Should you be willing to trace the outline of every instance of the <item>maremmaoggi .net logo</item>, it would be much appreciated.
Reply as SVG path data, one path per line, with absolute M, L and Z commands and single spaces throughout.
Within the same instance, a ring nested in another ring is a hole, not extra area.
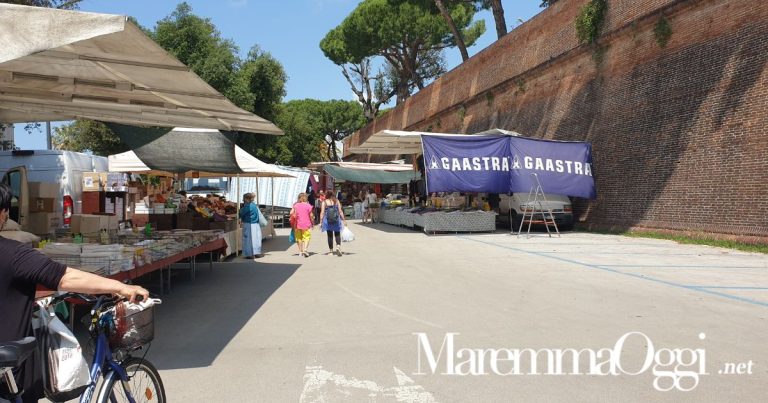
M 418 346 L 418 362 L 416 376 L 429 374 L 471 376 L 494 375 L 502 376 L 519 375 L 586 375 L 599 376 L 640 375 L 650 371 L 653 377 L 653 388 L 663 392 L 672 390 L 691 391 L 697 387 L 701 376 L 709 375 L 706 371 L 706 352 L 704 348 L 657 348 L 649 337 L 641 332 L 628 332 L 620 337 L 611 348 L 590 349 L 558 348 L 457 348 L 455 339 L 460 333 L 446 333 L 438 350 L 434 349 L 425 333 L 416 333 Z M 627 348 L 629 342 L 642 346 L 646 351 L 640 351 L 641 359 L 630 359 Z M 751 374 L 753 362 L 738 364 L 748 366 L 742 374 Z M 703 342 L 707 336 L 701 332 L 697 338 Z

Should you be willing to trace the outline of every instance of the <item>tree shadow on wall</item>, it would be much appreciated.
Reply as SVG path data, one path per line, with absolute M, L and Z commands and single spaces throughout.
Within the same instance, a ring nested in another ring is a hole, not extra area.
M 552 122 L 549 115 L 555 101 L 550 97 L 535 99 L 516 109 L 511 109 L 494 118 L 500 126 L 534 137 L 550 137 L 557 140 L 584 140 L 592 142 L 598 198 L 590 208 L 587 200 L 577 200 L 574 205 L 577 216 L 588 211 L 587 222 L 609 223 L 617 229 L 626 229 L 638 224 L 641 220 L 684 221 L 692 219 L 708 220 L 708 212 L 691 207 L 690 216 L 680 217 L 679 207 L 672 212 L 663 206 L 687 207 L 685 197 L 691 197 L 693 202 L 702 205 L 701 198 L 712 194 L 704 189 L 694 195 L 664 193 L 670 179 L 694 138 L 720 129 L 747 100 L 745 93 L 758 82 L 767 62 L 768 45 L 758 26 L 744 28 L 733 34 L 716 38 L 706 43 L 689 46 L 645 64 L 635 66 L 629 74 L 615 77 L 594 77 L 569 98 L 565 115 L 559 122 Z M 691 183 L 704 185 L 707 177 L 717 173 L 692 172 Z M 717 150 L 700 150 L 713 158 L 725 161 L 729 155 L 719 155 Z M 490 118 L 484 122 L 476 122 L 472 128 L 488 125 Z

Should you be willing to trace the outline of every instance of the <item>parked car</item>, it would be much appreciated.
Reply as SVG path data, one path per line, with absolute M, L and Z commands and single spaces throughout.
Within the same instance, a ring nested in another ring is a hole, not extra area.
M 531 199 L 529 203 L 529 193 L 514 193 L 510 195 L 500 195 L 499 210 L 499 219 L 504 222 L 511 223 L 511 228 L 516 231 L 519 227 L 526 207 L 534 210 L 534 220 L 542 220 L 541 212 L 551 211 L 559 230 L 568 230 L 572 229 L 574 221 L 572 210 L 572 204 L 569 198 L 566 196 L 550 194 L 545 194 L 546 201 L 540 199 L 534 204 Z M 530 209 L 527 216 L 530 217 Z

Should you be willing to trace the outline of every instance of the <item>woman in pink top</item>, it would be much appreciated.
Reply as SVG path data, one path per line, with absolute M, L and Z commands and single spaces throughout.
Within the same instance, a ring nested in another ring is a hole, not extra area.
M 294 205 L 290 213 L 291 217 L 293 217 L 295 223 L 294 232 L 297 245 L 301 256 L 309 257 L 308 247 L 311 237 L 311 231 L 314 226 L 314 216 L 313 211 L 314 207 L 307 202 L 308 198 L 306 193 L 301 193 L 298 197 L 298 201 Z

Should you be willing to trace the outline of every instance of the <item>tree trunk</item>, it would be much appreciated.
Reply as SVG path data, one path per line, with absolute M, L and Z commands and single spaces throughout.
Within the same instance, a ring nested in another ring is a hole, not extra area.
M 507 34 L 507 29 L 504 15 L 504 11 L 502 5 L 501 0 L 491 0 L 490 2 L 495 22 L 498 38 L 500 39 Z
M 469 58 L 465 43 L 464 42 L 462 37 L 444 4 L 442 0 L 435 0 L 435 4 L 436 4 L 442 16 L 445 20 L 447 24 L 452 32 L 462 57 L 462 60 L 465 61 Z M 500 4 L 500 0 L 496 0 L 499 2 Z

